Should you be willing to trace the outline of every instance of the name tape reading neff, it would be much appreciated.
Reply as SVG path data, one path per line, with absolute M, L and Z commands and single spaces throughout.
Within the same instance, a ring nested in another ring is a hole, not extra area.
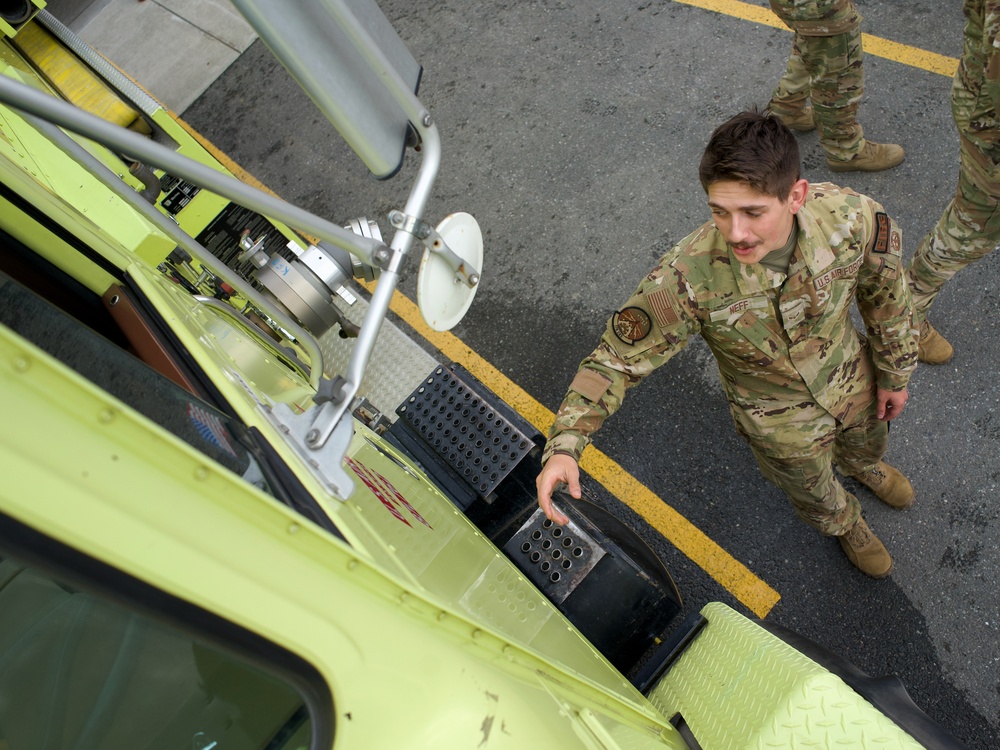
M 726 320 L 739 313 L 752 309 L 766 308 L 768 304 L 767 298 L 757 297 L 755 298 L 745 298 L 733 303 L 726 308 L 714 311 L 710 315 L 711 321 Z

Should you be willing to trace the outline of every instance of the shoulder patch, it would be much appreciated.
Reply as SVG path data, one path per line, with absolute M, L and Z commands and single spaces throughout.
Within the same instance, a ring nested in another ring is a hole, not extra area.
M 652 328 L 652 322 L 648 313 L 640 307 L 626 307 L 614 313 L 612 317 L 612 328 L 616 336 L 626 344 L 632 345 L 648 336 Z
M 646 298 L 652 310 L 653 315 L 657 323 L 661 327 L 668 327 L 678 322 L 680 318 L 670 294 L 666 289 L 662 288 L 648 294 Z
M 890 254 L 898 257 L 902 257 L 902 240 L 900 231 L 895 226 L 891 229 L 889 245 Z
M 877 212 L 875 215 L 875 233 L 871 247 L 871 251 L 877 253 L 891 253 L 895 255 L 899 254 L 901 250 L 901 241 L 898 232 L 894 231 L 891 220 L 885 212 Z

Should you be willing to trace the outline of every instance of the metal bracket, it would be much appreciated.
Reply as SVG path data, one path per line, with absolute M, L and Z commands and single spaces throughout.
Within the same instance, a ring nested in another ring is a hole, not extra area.
M 239 246 L 241 250 L 238 256 L 238 262 L 244 262 L 252 260 L 257 268 L 263 267 L 267 262 L 267 255 L 262 252 L 266 241 L 266 235 L 262 234 L 255 241 L 250 235 L 249 228 L 243 232 L 239 241 Z M 258 258 L 259 253 L 262 257 Z
M 337 435 L 345 423 L 350 425 L 349 429 L 353 433 L 353 425 L 348 413 L 349 404 L 356 394 L 357 386 L 348 380 L 338 375 L 333 378 L 324 378 L 321 382 L 314 400 L 315 406 L 305 413 L 314 415 L 310 418 L 308 427 L 303 430 L 302 439 L 306 449 L 313 452 L 318 451 Z
M 340 419 L 333 427 L 328 439 L 315 448 L 310 447 L 312 443 L 308 437 L 316 431 L 314 423 L 323 410 L 323 406 L 317 406 L 297 415 L 287 404 L 278 403 L 272 406 L 262 404 L 261 408 L 267 420 L 286 436 L 287 442 L 296 452 L 312 475 L 325 485 L 339 501 L 346 501 L 354 491 L 354 483 L 343 467 L 343 460 L 353 436 L 353 419 Z
M 471 288 L 475 287 L 479 282 L 480 276 L 478 269 L 470 269 L 466 261 L 452 251 L 445 242 L 436 229 L 417 217 L 407 215 L 398 210 L 392 210 L 389 215 L 391 225 L 398 230 L 411 234 L 422 242 L 427 250 L 442 257 L 455 275 L 456 282 L 460 282 Z

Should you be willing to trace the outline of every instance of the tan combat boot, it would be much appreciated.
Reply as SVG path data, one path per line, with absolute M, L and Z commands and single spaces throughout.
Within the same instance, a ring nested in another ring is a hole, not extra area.
M 909 507 L 915 502 L 915 491 L 911 483 L 900 471 L 883 461 L 879 461 L 871 470 L 854 476 L 854 478 L 866 486 L 881 500 L 892 507 L 898 509 L 904 509 Z
M 873 533 L 863 518 L 859 518 L 858 523 L 843 535 L 837 537 L 839 543 L 852 564 L 864 573 L 874 578 L 882 578 L 887 576 L 891 573 L 893 566 L 892 559 L 883 544 Z
M 928 321 L 924 320 L 920 325 L 918 347 L 918 360 L 927 364 L 938 365 L 948 362 L 952 357 L 954 353 L 953 347 L 942 335 L 938 333 Z
M 788 115 L 775 112 L 771 113 L 790 129 L 799 132 L 809 132 L 816 128 L 814 117 L 814 110 L 810 107 L 806 107 L 801 110 L 793 114 Z
M 896 166 L 904 160 L 905 152 L 901 146 L 894 144 L 881 144 L 866 140 L 860 152 L 851 159 L 846 161 L 827 158 L 827 163 L 830 170 L 834 172 L 861 171 L 873 172 L 888 169 Z

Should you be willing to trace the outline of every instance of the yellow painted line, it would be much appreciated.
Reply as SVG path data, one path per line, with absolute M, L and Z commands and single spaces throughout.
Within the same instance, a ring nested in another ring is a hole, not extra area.
M 700 567 L 758 617 L 764 618 L 781 598 L 779 594 L 652 491 L 643 485 L 612 459 L 591 445 L 584 452 L 580 464 L 585 471 L 622 502 L 639 514 L 657 531 Z M 425 324 L 416 305 L 397 291 L 391 302 L 391 309 L 421 336 L 433 345 L 448 359 L 463 366 L 484 383 L 502 399 L 511 405 L 541 433 L 546 434 L 554 419 L 554 414 L 527 393 L 489 362 L 451 333 L 435 331 Z
M 877 56 L 906 65 L 950 77 L 955 74 L 958 64 L 957 59 L 902 44 L 878 37 L 863 33 L 862 40 L 865 54 Z M 678 3 L 696 7 L 760 24 L 789 31 L 788 27 L 768 8 L 736 0 L 673 0 Z
M 959 61 L 955 58 L 901 44 L 893 41 L 867 34 L 862 34 L 864 50 L 866 55 L 874 55 L 910 66 L 949 77 L 953 77 L 957 70 Z
M 768 8 L 734 0 L 675 0 L 675 2 L 696 7 L 726 15 L 781 29 L 788 30 L 787 26 Z

